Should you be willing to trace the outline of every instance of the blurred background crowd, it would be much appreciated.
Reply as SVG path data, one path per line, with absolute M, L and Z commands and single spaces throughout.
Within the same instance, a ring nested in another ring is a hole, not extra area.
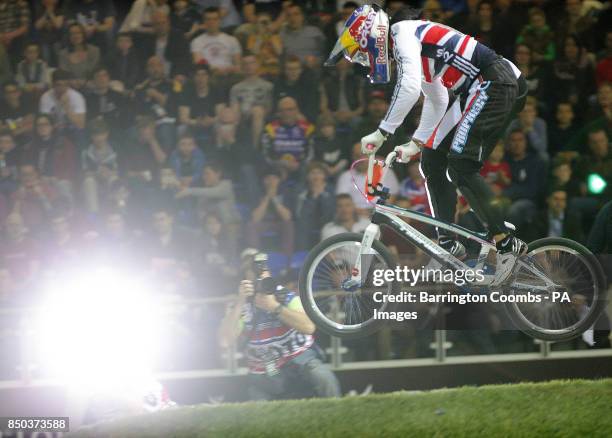
M 345 231 L 362 231 L 368 223 L 369 205 L 352 184 L 364 187 L 365 171 L 360 165 L 350 174 L 349 164 L 360 157 L 358 139 L 374 130 L 387 111 L 394 84 L 370 86 L 361 67 L 342 62 L 332 69 L 321 66 L 348 17 L 363 1 L 179 0 L 0 0 L 0 307 L 34 303 L 42 276 L 82 262 L 128 264 L 151 274 L 160 290 L 185 298 L 217 297 L 235 294 L 240 277 L 240 253 L 249 246 L 268 252 L 272 271 L 292 283 L 307 251 L 323 238 Z M 529 82 L 529 101 L 481 170 L 522 239 L 528 241 L 547 236 L 564 236 L 584 243 L 599 209 L 610 197 L 612 113 L 612 39 L 610 2 L 579 0 L 425 0 L 422 5 L 425 19 L 445 23 L 476 38 L 515 63 Z M 387 182 L 396 205 L 429 213 L 426 191 L 416 162 L 396 167 Z M 420 107 L 416 107 L 381 152 L 406 142 L 418 123 Z M 461 198 L 456 221 L 473 229 L 481 226 Z M 391 0 L 385 6 L 390 15 L 403 6 L 403 1 Z

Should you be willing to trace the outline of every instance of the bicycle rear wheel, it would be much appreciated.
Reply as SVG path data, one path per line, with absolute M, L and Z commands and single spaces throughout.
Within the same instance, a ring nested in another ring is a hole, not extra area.
M 310 251 L 300 272 L 299 283 L 300 295 L 303 307 L 310 318 L 320 330 L 330 335 L 345 338 L 352 338 L 366 335 L 378 330 L 385 321 L 375 317 L 375 311 L 392 311 L 396 303 L 385 301 L 384 297 L 396 293 L 397 287 L 396 282 L 390 282 L 376 288 L 373 283 L 373 271 L 379 269 L 394 269 L 396 265 L 395 259 L 386 247 L 376 239 L 373 243 L 370 253 L 361 257 L 361 283 L 356 285 L 350 284 L 352 270 L 359 255 L 363 235 L 355 233 L 342 233 L 321 242 Z
M 586 248 L 578 243 L 568 239 L 558 238 L 544 238 L 529 244 L 529 253 L 521 258 L 514 275 L 508 286 L 507 294 L 527 296 L 529 294 L 540 296 L 540 302 L 507 302 L 506 308 L 513 323 L 522 331 L 535 338 L 547 341 L 563 341 L 576 337 L 592 326 L 605 307 L 607 293 L 603 271 L 595 256 Z

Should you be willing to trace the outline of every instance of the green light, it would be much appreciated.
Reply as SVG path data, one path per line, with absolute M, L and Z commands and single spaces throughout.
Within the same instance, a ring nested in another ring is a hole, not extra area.
M 598 173 L 588 174 L 587 181 L 588 191 L 593 194 L 600 194 L 604 191 L 607 186 L 607 183 Z

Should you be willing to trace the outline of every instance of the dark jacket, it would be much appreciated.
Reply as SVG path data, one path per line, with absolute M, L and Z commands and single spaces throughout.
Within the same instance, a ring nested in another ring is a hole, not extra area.
M 192 59 L 188 43 L 180 31 L 172 30 L 169 35 L 167 44 L 164 52 L 164 56 L 171 64 L 170 76 L 174 76 L 179 74 L 188 75 Z M 155 55 L 156 37 L 154 34 L 143 39 L 142 50 L 145 60 L 146 60 Z
M 562 224 L 562 233 L 561 237 L 567 238 L 581 243 L 585 243 L 585 237 L 582 228 L 581 219 L 579 215 L 567 209 L 564 213 L 564 218 Z M 549 214 L 548 209 L 541 210 L 535 217 L 533 221 L 525 231 L 525 238 L 529 237 L 527 240 L 531 242 L 540 238 L 549 237 Z

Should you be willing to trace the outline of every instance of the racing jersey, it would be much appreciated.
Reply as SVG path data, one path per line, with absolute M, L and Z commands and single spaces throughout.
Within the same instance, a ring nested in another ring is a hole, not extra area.
M 303 119 L 298 121 L 293 125 L 285 125 L 279 120 L 275 120 L 269 123 L 265 126 L 264 133 L 262 140 L 262 147 L 265 158 L 272 162 L 285 159 L 288 156 L 293 156 L 299 163 L 309 159 L 312 152 L 312 139 L 315 129 L 314 125 Z
M 391 43 L 398 70 L 397 82 L 387 114 L 380 124 L 380 128 L 391 133 L 399 126 L 417 101 L 422 91 L 425 96 L 420 124 L 412 137 L 423 142 L 427 141 L 443 117 L 449 103 L 448 88 L 456 94 L 470 93 L 479 82 L 477 79 L 481 71 L 501 57 L 495 52 L 473 38 L 445 25 L 423 20 L 404 20 L 393 24 L 390 29 Z
M 243 308 L 241 321 L 243 325 L 243 333 L 247 338 L 246 354 L 247 364 L 250 372 L 256 374 L 264 374 L 280 368 L 292 359 L 305 351 L 312 346 L 314 339 L 312 335 L 304 334 L 284 324 L 278 316 L 255 308 L 252 302 L 246 302 Z M 302 309 L 300 298 L 293 293 L 280 287 L 277 291 L 286 291 L 284 299 L 279 299 L 277 294 L 277 299 L 291 310 Z

